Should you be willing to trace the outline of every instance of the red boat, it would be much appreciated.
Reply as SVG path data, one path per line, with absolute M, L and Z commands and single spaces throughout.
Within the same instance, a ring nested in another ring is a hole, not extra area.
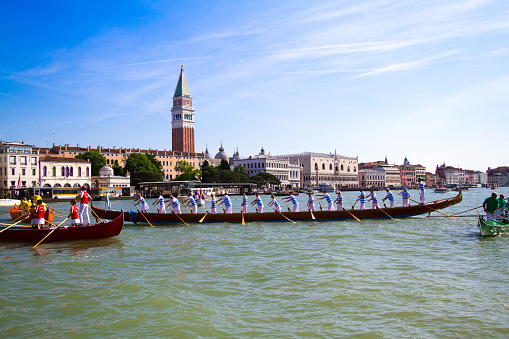
M 9 211 L 11 218 L 13 221 L 17 221 L 21 219 L 21 209 L 16 205 L 14 205 Z M 52 222 L 54 215 L 54 211 L 49 208 L 48 208 L 45 213 L 45 220 Z M 27 218 L 22 221 L 24 223 L 30 223 L 31 217 Z
M 55 242 L 90 239 L 99 239 L 117 236 L 122 230 L 124 223 L 124 213 L 119 213 L 117 217 L 111 221 L 88 226 L 68 227 L 61 227 L 53 232 L 44 242 Z M 15 226 L 0 233 L 0 241 L 15 241 L 31 243 L 37 243 L 54 229 L 33 229 L 25 227 L 23 228 L 17 228 Z M 0 230 L 1 231 L 7 227 L 5 227 Z

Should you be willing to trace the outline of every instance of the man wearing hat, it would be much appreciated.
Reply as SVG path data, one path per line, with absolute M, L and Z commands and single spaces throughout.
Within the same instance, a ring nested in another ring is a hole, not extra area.
M 398 194 L 402 196 L 402 206 L 404 207 L 408 207 L 409 205 L 409 200 L 411 196 L 407 189 L 408 188 L 403 188 L 403 191 L 399 193 Z
M 80 198 L 79 217 L 80 221 L 80 225 L 84 225 L 83 218 L 83 213 L 85 213 L 86 220 L 87 222 L 87 226 L 90 225 L 89 208 L 88 203 L 91 199 L 90 195 L 88 194 L 86 186 L 82 186 L 81 189 Z
M 391 189 L 387 187 L 386 190 L 387 194 L 386 197 L 383 198 L 382 201 L 386 201 L 384 200 L 388 199 L 390 204 L 390 208 L 394 208 L 394 204 L 395 200 L 393 194 L 390 190 Z

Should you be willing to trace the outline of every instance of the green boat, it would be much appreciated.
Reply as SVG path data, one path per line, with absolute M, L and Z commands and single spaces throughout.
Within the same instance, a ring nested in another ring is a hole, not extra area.
M 483 236 L 497 236 L 503 234 L 509 233 L 509 224 L 505 222 L 501 222 L 493 220 L 487 221 L 485 221 L 484 217 L 479 215 L 478 225 Z

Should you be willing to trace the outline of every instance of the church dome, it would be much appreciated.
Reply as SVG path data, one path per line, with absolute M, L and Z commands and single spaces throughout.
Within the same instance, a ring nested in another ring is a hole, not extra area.
M 114 175 L 114 171 L 113 170 L 110 166 L 106 165 L 99 170 L 99 175 L 102 176 L 112 176 Z
M 219 152 L 215 155 L 215 159 L 224 160 L 228 161 L 229 159 L 228 155 L 224 152 L 224 149 L 222 145 L 221 146 L 219 149 Z

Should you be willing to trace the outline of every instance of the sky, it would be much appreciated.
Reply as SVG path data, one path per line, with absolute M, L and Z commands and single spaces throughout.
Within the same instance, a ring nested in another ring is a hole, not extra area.
M 360 162 L 382 160 L 387 156 L 389 163 L 401 164 L 406 156 L 411 163 L 425 165 L 429 171 L 442 164 L 483 171 L 490 167 L 509 165 L 509 2 L 505 0 L 442 0 L 318 1 L 158 1 L 0 1 L 0 139 L 8 141 L 22 141 L 40 147 L 63 144 L 90 146 L 171 149 L 171 113 L 172 99 L 182 63 L 195 108 L 195 151 L 215 154 L 222 143 L 229 156 L 238 148 L 241 156 L 257 155 L 262 147 L 272 155 L 306 152 L 333 153 L 358 158 Z

